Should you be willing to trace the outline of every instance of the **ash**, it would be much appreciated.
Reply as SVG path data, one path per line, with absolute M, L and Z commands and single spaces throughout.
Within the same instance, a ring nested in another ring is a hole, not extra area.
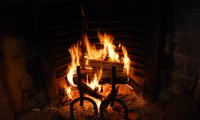
M 130 120 L 163 120 L 164 112 L 155 104 L 151 103 L 148 99 L 144 99 L 142 95 L 141 94 L 139 95 L 137 94 L 131 89 L 125 85 L 118 85 L 119 87 L 117 98 L 121 99 L 125 103 L 129 110 L 129 115 L 128 115 Z M 70 100 L 66 97 L 64 98 L 52 101 L 49 105 L 45 106 L 43 109 L 37 110 L 33 109 L 33 110 L 21 116 L 20 116 L 19 120 L 71 120 L 70 117 L 70 104 L 71 100 Z M 85 101 L 83 107 L 79 105 L 79 102 L 76 103 L 74 107 L 75 112 L 74 110 L 75 118 L 77 120 L 99 120 L 99 115 L 94 115 L 94 112 L 92 104 L 86 101 Z M 118 105 L 120 104 L 115 103 L 114 107 L 112 107 L 108 106 L 105 110 L 104 112 L 104 116 L 105 120 L 123 120 L 123 111 L 122 106 Z M 78 91 L 75 87 L 73 90 L 73 99 L 79 97 Z M 90 96 L 84 95 L 88 97 Z

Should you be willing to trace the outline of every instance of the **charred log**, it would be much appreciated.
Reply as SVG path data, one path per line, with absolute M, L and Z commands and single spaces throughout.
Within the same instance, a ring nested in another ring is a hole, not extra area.
M 116 77 L 116 84 L 127 84 L 128 80 L 128 77 Z M 111 84 L 111 79 L 109 78 L 102 78 L 99 82 L 100 85 L 109 84 Z

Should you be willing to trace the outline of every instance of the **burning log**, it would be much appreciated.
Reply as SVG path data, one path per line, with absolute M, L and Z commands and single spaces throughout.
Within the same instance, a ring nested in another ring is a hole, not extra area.
M 119 84 L 126 84 L 128 81 L 128 77 L 126 71 L 126 69 L 124 69 L 123 72 L 119 71 L 116 71 L 116 83 Z M 113 71 L 107 70 L 103 70 L 101 80 L 99 82 L 100 85 L 107 84 L 111 84 L 112 72 Z
M 87 59 L 87 65 L 91 67 L 103 67 L 103 69 L 106 69 L 111 70 L 112 66 L 115 66 L 117 71 L 123 71 L 124 65 L 124 63 L 117 62 L 113 62 L 100 60 Z
M 89 69 L 81 68 L 81 77 L 84 81 L 85 80 L 87 79 L 87 75 L 89 77 L 93 75 L 95 71 L 93 69 Z M 64 78 L 68 86 L 70 86 L 71 85 L 68 80 L 66 75 L 65 74 Z M 73 76 L 73 79 L 78 79 L 77 76 L 76 72 Z
M 112 78 L 112 71 L 110 70 L 104 70 L 103 69 L 101 78 Z M 127 77 L 127 73 L 126 69 L 123 69 L 123 71 L 116 71 L 116 77 Z
M 128 81 L 128 77 L 126 71 L 126 70 L 125 68 L 122 72 L 120 71 L 116 71 L 116 83 L 119 84 L 126 84 Z M 110 70 L 103 70 L 102 73 L 101 80 L 99 82 L 100 85 L 109 84 L 111 84 L 112 71 Z M 93 75 L 96 71 L 93 69 L 81 69 L 81 78 L 86 79 L 84 80 L 92 78 Z M 77 76 L 75 74 L 73 77 L 74 80 L 77 80 Z
M 128 80 L 128 77 L 116 77 L 116 84 L 127 84 Z M 100 85 L 109 84 L 111 84 L 111 79 L 109 78 L 102 78 L 99 82 Z
M 94 70 L 92 69 L 87 69 L 83 68 L 82 70 L 81 68 L 81 74 L 93 74 L 94 72 Z
M 97 89 L 94 89 L 94 90 L 87 85 L 83 80 L 81 86 L 82 84 L 82 88 L 84 92 L 85 93 L 93 97 L 98 99 L 102 99 L 103 97 L 99 92 L 98 94 Z M 79 78 L 75 77 L 73 79 L 74 84 L 77 85 L 78 83 L 78 79 Z M 66 76 L 64 76 L 65 80 L 68 85 L 70 85 L 70 83 L 68 81 Z

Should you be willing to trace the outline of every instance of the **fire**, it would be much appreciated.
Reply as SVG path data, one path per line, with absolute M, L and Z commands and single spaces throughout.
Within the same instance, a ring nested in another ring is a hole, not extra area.
M 104 47 L 103 51 L 104 55 L 104 59 L 107 55 L 110 59 L 110 61 L 115 62 L 119 62 L 119 53 L 118 55 L 115 51 L 116 46 L 113 44 L 114 39 L 111 35 L 107 34 L 106 33 L 102 34 L 99 32 L 98 31 L 98 35 L 101 45 L 102 43 Z
M 98 31 L 98 36 L 100 41 L 100 45 L 101 44 L 103 45 L 103 49 L 101 49 L 97 50 L 95 46 L 96 45 L 91 45 L 91 43 L 89 41 L 87 36 L 85 34 L 84 38 L 84 42 L 86 47 L 87 53 L 85 57 L 89 59 L 104 60 L 107 56 L 109 59 L 109 61 L 117 62 L 121 61 L 119 59 L 119 53 L 118 55 L 115 51 L 116 46 L 113 43 L 114 39 L 111 35 L 107 34 L 106 33 L 102 34 L 99 32 Z
M 98 110 L 100 107 L 101 101 L 97 99 L 94 99 L 94 100 L 97 105 Z
M 74 86 L 76 86 L 73 81 L 73 76 L 76 72 L 76 67 L 80 65 L 80 58 L 82 54 L 81 51 L 80 47 L 81 43 L 82 42 L 78 42 L 77 44 L 72 45 L 72 46 L 69 50 L 71 57 L 71 62 L 69 66 L 68 67 L 67 74 L 67 78 L 70 84 Z
M 72 98 L 71 87 L 71 86 L 67 87 L 66 86 L 65 91 L 66 93 L 70 99 Z
M 68 81 L 72 86 L 76 86 L 73 81 L 73 77 L 76 73 L 76 68 L 77 66 L 81 66 L 80 61 L 80 60 L 82 56 L 85 58 L 86 58 L 85 65 L 85 69 L 91 69 L 95 71 L 92 79 L 89 83 L 88 81 L 89 81 L 88 75 L 86 75 L 87 77 L 87 85 L 94 90 L 97 90 L 99 93 L 101 89 L 101 85 L 99 85 L 99 80 L 101 79 L 103 68 L 97 68 L 96 72 L 91 66 L 87 66 L 87 59 L 99 60 L 103 61 L 106 60 L 110 62 L 120 62 L 124 63 L 124 67 L 126 70 L 128 75 L 129 72 L 130 64 L 131 63 L 129 57 L 128 58 L 128 53 L 124 45 L 119 44 L 118 48 L 122 48 L 123 56 L 120 56 L 116 51 L 116 47 L 113 42 L 114 42 L 114 37 L 113 37 L 109 34 L 103 33 L 105 34 L 100 34 L 102 33 L 98 32 L 98 36 L 100 44 L 104 47 L 100 49 L 97 49 L 95 45 L 96 44 L 91 44 L 87 36 L 88 35 L 83 35 L 83 40 L 86 50 L 84 54 L 84 56 L 82 55 L 81 46 L 81 42 L 79 42 L 76 44 L 72 45 L 70 49 L 69 50 L 71 57 L 71 62 L 68 67 L 67 70 L 67 77 Z M 66 89 L 66 93 L 70 96 L 68 97 L 72 96 L 71 93 L 71 87 L 69 87 Z M 97 100 L 94 100 L 97 102 L 98 106 L 100 105 L 101 101 Z
M 128 53 L 125 47 L 123 46 L 122 45 L 122 49 L 124 56 L 123 60 L 124 64 L 124 69 L 125 67 L 128 75 L 129 71 L 129 70 L 131 62 L 128 56 Z
M 103 60 L 107 57 L 109 58 L 108 61 L 115 62 L 120 62 L 119 55 L 119 54 L 115 52 L 116 47 L 113 43 L 114 39 L 111 35 L 107 34 L 106 33 L 102 34 L 99 32 L 98 31 L 98 36 L 101 44 L 103 45 L 103 49 L 97 50 L 95 46 L 96 45 L 91 45 L 91 43 L 89 41 L 87 36 L 85 34 L 84 38 L 84 42 L 86 47 L 87 53 L 85 57 L 85 58 L 92 59 Z M 118 45 L 120 46 L 117 46 L 122 48 L 123 56 L 124 54 L 122 62 L 124 63 L 124 69 L 125 67 L 128 75 L 129 72 L 130 64 L 131 62 L 128 56 L 128 51 L 127 53 L 126 47 L 120 44 Z M 87 62 L 86 60 L 86 64 L 87 66 Z
M 93 80 L 91 82 L 88 82 L 88 80 L 87 81 L 87 85 L 90 86 L 93 90 L 97 89 L 99 93 L 101 89 L 101 85 L 99 85 L 99 81 L 101 79 L 101 75 L 102 75 L 102 68 L 100 68 L 99 70 L 98 69 L 96 73 L 94 73 L 94 77 L 93 77 Z M 87 79 L 88 79 L 88 78 Z
M 97 50 L 95 46 L 96 45 L 91 45 L 91 43 L 89 41 L 87 36 L 85 34 L 83 37 L 86 48 L 86 52 L 87 50 L 86 54 L 87 55 L 83 57 L 90 59 L 104 60 L 103 59 L 105 58 L 104 52 L 103 54 L 103 50 Z

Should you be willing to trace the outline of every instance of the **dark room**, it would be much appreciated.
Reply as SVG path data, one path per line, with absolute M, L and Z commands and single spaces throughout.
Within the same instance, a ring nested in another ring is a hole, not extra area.
M 199 120 L 200 118 L 200 4 L 200 0 L 4 0 L 0 1 L 0 113 L 0 120 Z

